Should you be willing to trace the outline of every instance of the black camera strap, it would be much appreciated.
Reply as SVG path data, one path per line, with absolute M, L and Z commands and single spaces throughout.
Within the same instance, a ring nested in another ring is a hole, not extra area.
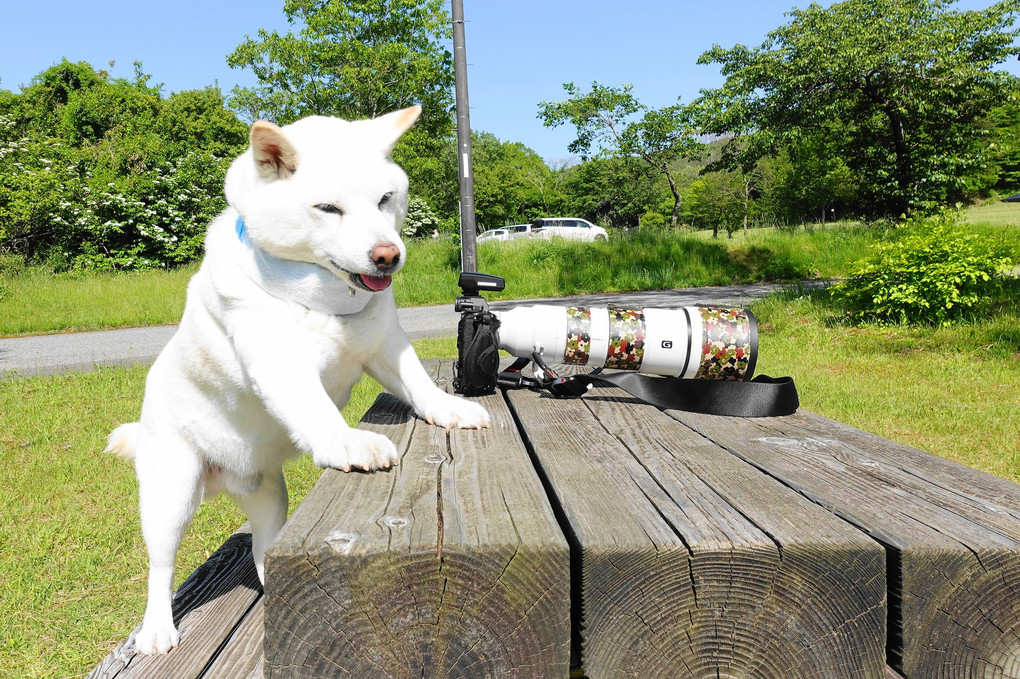
M 663 409 L 673 409 L 715 415 L 743 417 L 771 417 L 792 414 L 799 406 L 799 398 L 792 377 L 771 378 L 762 374 L 749 381 L 723 380 L 684 380 L 673 377 L 648 375 L 624 371 L 608 374 L 597 370 L 590 373 L 562 377 L 555 374 L 542 360 L 540 356 L 532 354 L 535 365 L 533 380 L 524 376 L 521 370 L 529 364 L 529 359 L 520 358 L 500 374 L 496 384 L 503 388 L 527 387 L 547 389 L 556 396 L 577 397 L 584 395 L 595 385 L 618 387 L 637 399 Z

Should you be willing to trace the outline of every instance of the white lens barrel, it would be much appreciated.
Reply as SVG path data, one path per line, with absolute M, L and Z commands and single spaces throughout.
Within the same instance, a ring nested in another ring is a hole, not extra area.
M 638 370 L 643 373 L 680 377 L 685 368 L 691 361 L 692 340 L 693 336 L 687 309 L 655 309 L 649 308 L 644 310 L 646 333 L 643 359 Z

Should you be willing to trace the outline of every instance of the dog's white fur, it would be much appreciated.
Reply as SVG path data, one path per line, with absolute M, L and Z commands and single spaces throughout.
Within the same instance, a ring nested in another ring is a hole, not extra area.
M 362 311 L 337 317 L 273 295 L 238 265 L 236 218 L 242 215 L 249 240 L 270 257 L 319 265 L 367 295 L 354 279 L 354 274 L 392 274 L 404 263 L 405 249 L 398 234 L 407 206 L 407 177 L 388 156 L 394 144 L 419 116 L 418 106 L 372 120 L 353 122 L 314 116 L 282 128 L 260 121 L 252 127 L 250 148 L 231 165 L 225 182 L 229 207 L 209 226 L 204 263 L 189 284 L 186 308 L 179 329 L 149 371 L 140 422 L 120 426 L 110 435 L 108 449 L 134 459 L 139 482 L 141 522 L 150 562 L 147 609 L 135 644 L 142 654 L 166 653 L 180 642 L 171 614 L 171 592 L 177 548 L 203 498 L 224 490 L 234 498 L 251 521 L 255 564 L 264 583 L 263 554 L 284 522 L 288 503 L 281 463 L 302 451 L 310 452 L 317 465 L 345 470 L 383 468 L 399 463 L 395 446 L 382 435 L 350 428 L 339 413 L 363 371 L 411 405 L 419 416 L 443 427 L 488 427 L 489 417 L 482 406 L 444 393 L 427 376 L 398 322 L 391 287 L 373 293 Z

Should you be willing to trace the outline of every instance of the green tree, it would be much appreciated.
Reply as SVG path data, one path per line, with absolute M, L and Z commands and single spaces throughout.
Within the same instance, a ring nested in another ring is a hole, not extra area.
M 330 115 L 348 119 L 370 118 L 414 104 L 421 104 L 424 112 L 415 127 L 441 139 L 453 128 L 451 112 L 453 76 L 452 57 L 444 45 L 451 33 L 449 17 L 441 0 L 285 0 L 283 10 L 290 24 L 301 27 L 297 34 L 259 31 L 256 38 L 248 38 L 226 58 L 231 67 L 252 70 L 260 82 L 255 88 L 234 88 L 231 105 L 252 119 L 264 118 L 284 125 L 307 115 Z
M 776 171 L 777 202 L 787 219 L 825 222 L 835 216 L 844 216 L 848 213 L 867 213 L 866 198 L 862 198 L 862 188 L 858 183 L 858 175 L 849 167 L 837 144 L 826 138 L 824 132 L 802 138 L 800 144 L 782 149 L 774 164 Z
M 1013 41 L 1019 30 L 1012 27 L 1020 8 L 1020 0 L 1002 0 L 983 10 L 956 11 L 953 0 L 846 0 L 824 8 L 816 4 L 789 12 L 790 22 L 767 34 L 766 41 L 754 49 L 739 45 L 727 50 L 717 45 L 699 57 L 699 64 L 719 63 L 726 81 L 722 88 L 704 93 L 700 105 L 710 113 L 707 131 L 719 134 L 755 129 L 761 133 L 754 146 L 760 154 L 795 145 L 825 125 L 841 125 L 838 150 L 845 164 L 867 190 L 866 202 L 877 212 L 898 212 L 917 207 L 929 208 L 962 192 L 969 173 L 984 161 L 975 142 L 980 132 L 974 121 L 1005 98 L 1007 75 L 992 69 L 1020 51 Z
M 602 86 L 595 82 L 589 92 L 582 92 L 571 82 L 563 86 L 569 96 L 565 101 L 539 103 L 539 117 L 547 127 L 555 127 L 567 123 L 574 125 L 578 135 L 567 149 L 588 158 L 594 146 L 600 156 L 639 158 L 666 179 L 674 200 L 670 221 L 671 228 L 676 228 L 682 199 L 672 166 L 677 159 L 699 157 L 704 147 L 697 139 L 693 118 L 693 110 L 679 103 L 659 109 L 650 109 L 639 102 L 632 94 L 632 85 L 617 87 Z M 634 119 L 642 111 L 642 117 Z
M 225 98 L 219 88 L 210 86 L 203 89 L 178 92 L 163 101 L 153 128 L 162 141 L 168 156 L 179 157 L 197 148 L 219 157 L 232 158 L 245 149 L 248 143 L 248 127 L 237 118 L 225 105 Z
M 725 229 L 729 237 L 741 226 L 744 210 L 745 185 L 740 173 L 730 171 L 715 171 L 704 175 L 691 184 L 688 189 L 685 213 L 688 219 L 698 228 L 712 228 L 713 238 L 717 238 L 720 228 Z
M 638 225 L 642 215 L 648 211 L 650 206 L 659 206 L 665 193 L 647 164 L 633 157 L 608 157 L 592 159 L 567 169 L 563 181 L 564 198 L 561 213 L 572 216 L 579 216 L 604 225 L 618 227 Z M 675 203 L 670 196 L 669 204 Z
M 990 112 L 985 124 L 988 130 L 987 139 L 995 188 L 1010 195 L 1020 190 L 1020 79 L 1014 79 L 1007 101 Z
M 503 142 L 490 133 L 474 132 L 472 138 L 475 202 L 475 207 L 479 229 L 486 229 L 513 223 L 522 223 L 547 213 L 548 207 L 541 189 L 551 171 L 537 153 L 518 142 Z

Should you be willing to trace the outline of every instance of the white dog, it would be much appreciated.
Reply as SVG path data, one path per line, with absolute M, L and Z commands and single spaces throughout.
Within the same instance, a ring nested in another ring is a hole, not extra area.
M 353 122 L 314 116 L 282 128 L 259 120 L 252 126 L 250 149 L 231 164 L 224 187 L 230 207 L 209 226 L 204 263 L 190 282 L 181 327 L 149 371 L 140 422 L 122 425 L 110 435 L 108 450 L 134 459 L 139 482 L 141 522 L 150 562 L 147 609 L 136 643 L 141 654 L 166 653 L 180 642 L 171 614 L 171 592 L 177 548 L 204 496 L 226 491 L 247 514 L 252 528 L 254 560 L 264 583 L 263 554 L 285 521 L 288 504 L 281 463 L 301 451 L 309 451 L 317 465 L 345 470 L 383 468 L 399 463 L 396 448 L 385 436 L 350 428 L 339 413 L 364 370 L 414 409 L 419 416 L 441 427 L 488 427 L 489 417 L 482 406 L 444 393 L 429 378 L 399 325 L 389 278 L 405 263 L 405 248 L 398 234 L 407 209 L 408 178 L 390 158 L 391 147 L 419 116 L 418 106 L 372 120 Z

